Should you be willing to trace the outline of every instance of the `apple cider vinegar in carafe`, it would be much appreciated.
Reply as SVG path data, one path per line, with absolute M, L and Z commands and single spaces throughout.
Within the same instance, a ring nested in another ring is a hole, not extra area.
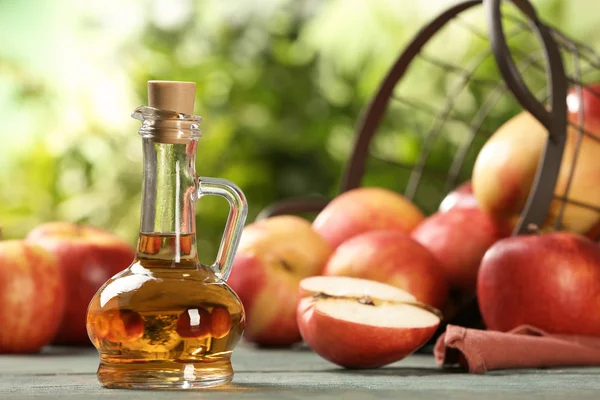
M 95 346 L 102 349 L 101 361 L 113 366 L 106 379 L 115 379 L 111 375 L 137 368 L 144 372 L 149 365 L 164 372 L 174 368 L 177 376 L 182 363 L 201 363 L 211 367 L 202 371 L 206 379 L 215 369 L 217 375 L 223 374 L 223 369 L 230 371 L 229 356 L 242 335 L 244 324 L 243 309 L 235 294 L 206 267 L 197 268 L 195 257 L 195 235 L 182 235 L 179 240 L 173 235 L 141 234 L 138 245 L 138 261 L 130 267 L 132 274 L 123 273 L 104 286 L 104 293 L 122 289 L 128 282 L 132 282 L 128 289 L 134 288 L 134 292 L 114 297 L 101 307 L 101 295 L 93 300 L 88 315 L 88 331 Z M 177 263 L 172 261 L 179 245 L 183 256 Z
M 87 318 L 87 327 L 90 338 L 100 353 L 99 379 L 106 387 L 123 388 L 199 388 L 229 383 L 233 375 L 230 357 L 244 330 L 244 310 L 239 299 L 226 283 L 247 211 L 246 201 L 241 191 L 232 183 L 219 179 L 198 177 L 194 171 L 199 117 L 192 115 L 195 84 L 179 82 L 149 82 L 149 107 L 139 107 L 133 115 L 144 122 L 140 130 L 144 145 L 144 169 L 142 215 L 136 257 L 131 266 L 105 283 L 90 303 Z M 206 266 L 199 263 L 196 249 L 195 206 L 197 198 L 209 194 L 218 195 L 227 199 L 232 207 L 215 265 Z

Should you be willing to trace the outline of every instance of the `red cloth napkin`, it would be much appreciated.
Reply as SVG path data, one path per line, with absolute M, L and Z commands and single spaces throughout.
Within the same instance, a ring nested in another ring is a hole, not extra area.
M 448 325 L 444 334 L 438 338 L 434 350 L 434 355 L 438 365 L 449 366 L 460 365 L 472 373 L 484 373 L 490 370 L 517 368 L 555 367 L 562 366 L 600 366 L 600 337 L 568 335 L 553 335 L 531 326 L 525 325 L 516 328 L 509 332 L 489 331 L 470 329 L 452 325 Z

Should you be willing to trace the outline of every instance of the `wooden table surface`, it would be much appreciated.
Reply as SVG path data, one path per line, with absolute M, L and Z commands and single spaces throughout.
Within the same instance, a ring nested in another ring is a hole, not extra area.
M 472 399 L 600 399 L 600 368 L 566 368 L 562 369 L 497 371 L 483 375 L 472 375 L 455 371 L 444 371 L 436 366 L 430 355 L 416 355 L 384 368 L 373 370 L 344 370 L 323 360 L 307 349 L 283 350 L 261 350 L 242 344 L 234 352 L 233 362 L 236 373 L 232 384 L 222 388 L 194 391 L 140 391 L 105 389 L 97 382 L 95 374 L 99 357 L 94 349 L 48 348 L 38 355 L 0 356 L 0 399 L 28 399 L 32 398 L 65 399 L 219 399 L 224 398 L 257 399 L 324 399 L 334 398 L 355 399 Z

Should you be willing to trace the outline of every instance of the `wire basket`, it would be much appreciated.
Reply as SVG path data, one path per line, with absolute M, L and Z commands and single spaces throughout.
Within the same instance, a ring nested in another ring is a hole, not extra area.
M 513 234 L 534 233 L 548 223 L 549 211 L 552 205 L 552 229 L 563 230 L 564 212 L 569 207 L 578 207 L 600 219 L 600 205 L 571 194 L 571 186 L 583 139 L 600 142 L 600 132 L 590 132 L 580 112 L 576 121 L 567 118 L 567 89 L 575 91 L 569 100 L 583 104 L 583 92 L 600 97 L 587 83 L 600 79 L 600 59 L 592 49 L 567 37 L 558 30 L 542 22 L 529 1 L 473 0 L 454 5 L 421 29 L 396 60 L 358 121 L 354 144 L 341 180 L 340 193 L 367 184 L 387 186 L 402 193 L 427 213 L 435 212 L 445 195 L 459 184 L 469 179 L 477 156 L 484 143 L 508 118 L 524 110 L 534 116 L 548 131 L 548 136 L 529 195 Z M 268 207 L 259 214 L 258 219 L 280 214 L 318 212 L 329 202 L 329 198 L 312 196 L 284 200 Z M 470 299 L 449 323 L 474 326 L 480 322 L 476 299 Z M 559 190 L 557 183 L 567 137 L 574 142 L 567 181 Z M 387 164 L 393 180 L 369 175 L 369 166 Z M 474 41 L 467 52 L 452 54 L 452 38 Z M 401 150 L 407 146 L 418 150 L 411 155 Z M 428 76 L 442 76 L 435 82 L 427 82 Z M 442 69 L 443 74 L 428 73 Z

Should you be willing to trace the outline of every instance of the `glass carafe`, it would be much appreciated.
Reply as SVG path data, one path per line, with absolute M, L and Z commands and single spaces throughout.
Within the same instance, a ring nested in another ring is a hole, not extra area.
M 195 388 L 220 385 L 231 381 L 233 372 L 230 361 L 231 353 L 241 337 L 245 325 L 243 305 L 226 283 L 247 213 L 247 204 L 243 194 L 234 184 L 221 179 L 200 177 L 194 172 L 200 117 L 153 107 L 138 107 L 132 116 L 142 121 L 140 132 L 143 139 L 144 169 L 141 223 L 136 257 L 130 267 L 113 277 L 102 286 L 90 303 L 87 318 L 87 327 L 90 338 L 100 353 L 98 378 L 104 386 L 115 388 Z M 223 196 L 230 204 L 230 212 L 215 264 L 208 266 L 199 263 L 196 248 L 195 209 L 196 199 L 206 195 Z M 177 92 L 179 83 L 171 83 Z

